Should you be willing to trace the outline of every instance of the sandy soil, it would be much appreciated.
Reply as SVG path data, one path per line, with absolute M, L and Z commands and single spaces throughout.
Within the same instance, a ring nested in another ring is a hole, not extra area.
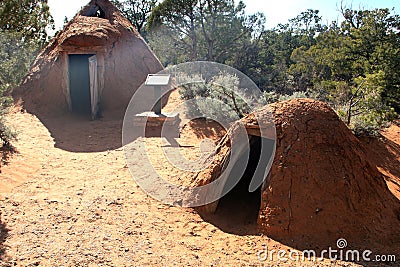
M 387 129 L 381 132 L 382 136 L 379 138 L 363 138 L 361 139 L 366 147 L 369 147 L 368 154 L 369 158 L 387 178 L 387 183 L 389 188 L 396 197 L 400 200 L 400 123 L 399 121 Z
M 15 144 L 18 151 L 11 159 L 8 165 L 1 168 L 0 183 L 1 200 L 0 266 L 362 266 L 353 263 L 325 260 L 316 263 L 308 261 L 279 261 L 275 255 L 273 261 L 259 261 L 257 252 L 266 248 L 275 250 L 282 249 L 288 252 L 296 250 L 254 232 L 255 222 L 244 222 L 242 216 L 246 207 L 237 203 L 228 208 L 228 212 L 202 217 L 193 210 L 164 205 L 146 195 L 134 181 L 125 162 L 121 141 L 121 121 L 109 116 L 97 121 L 89 121 L 72 116 L 38 118 L 28 113 L 15 112 L 8 117 L 9 124 L 19 132 L 19 139 Z M 394 125 L 385 132 L 383 141 L 372 141 L 375 149 L 370 155 L 388 176 L 388 182 L 393 193 L 399 196 L 400 128 Z M 193 136 L 193 131 L 187 130 L 182 139 L 184 153 L 195 158 L 199 156 L 199 142 L 205 136 L 215 136 L 216 132 L 206 132 L 202 135 Z M 162 144 L 156 136 L 145 141 L 159 149 Z M 164 172 L 178 175 L 167 168 Z M 196 128 L 196 125 L 188 125 L 187 129 Z M 385 152 L 383 159 L 380 150 Z

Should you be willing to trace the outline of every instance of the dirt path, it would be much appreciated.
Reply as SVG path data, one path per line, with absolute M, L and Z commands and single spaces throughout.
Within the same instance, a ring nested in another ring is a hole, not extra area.
M 15 144 L 20 154 L 13 156 L 8 166 L 3 167 L 0 177 L 1 207 L 0 266 L 263 266 L 313 266 L 312 262 L 285 262 L 276 260 L 263 262 L 257 258 L 257 252 L 263 248 L 293 250 L 264 236 L 244 231 L 242 225 L 234 225 L 220 217 L 203 218 L 191 209 L 184 209 L 164 205 L 146 195 L 133 180 L 126 165 L 122 148 L 120 147 L 121 121 L 109 119 L 91 122 L 68 116 L 61 118 L 42 118 L 42 121 L 30 114 L 18 112 L 10 115 L 9 122 L 19 133 L 19 141 Z M 354 264 L 324 260 L 318 266 L 359 266 Z M 234 215 L 237 210 L 231 210 Z

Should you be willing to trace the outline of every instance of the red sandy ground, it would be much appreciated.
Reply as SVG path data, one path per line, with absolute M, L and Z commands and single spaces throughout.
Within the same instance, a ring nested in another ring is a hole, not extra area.
M 368 156 L 370 160 L 374 163 L 383 174 L 387 176 L 387 183 L 389 188 L 394 195 L 400 200 L 400 121 L 398 121 L 390 127 L 381 132 L 382 136 L 381 138 L 363 138 L 361 139 L 364 145 L 369 148 L 368 151 L 369 152 Z
M 2 166 L 0 177 L 1 207 L 0 266 L 361 266 L 353 263 L 325 260 L 317 263 L 300 261 L 285 262 L 278 260 L 276 254 L 272 261 L 260 261 L 257 257 L 257 252 L 262 249 L 282 249 L 289 252 L 293 249 L 252 231 L 255 225 L 240 223 L 240 206 L 231 212 L 239 217 L 226 217 L 222 214 L 203 218 L 193 210 L 164 205 L 146 195 L 134 181 L 126 165 L 121 144 L 121 121 L 110 117 L 97 121 L 86 121 L 72 116 L 39 118 L 16 110 L 8 118 L 9 124 L 20 133 L 15 146 L 19 153 L 13 155 L 8 165 Z M 393 194 L 400 198 L 400 126 L 393 125 L 384 132 L 381 140 L 363 139 L 363 143 L 370 147 L 369 157 L 388 178 L 387 183 Z M 210 130 L 196 136 L 190 128 L 199 129 L 196 125 L 190 125 L 182 135 L 183 153 L 191 157 L 199 156 L 199 142 L 205 136 L 216 141 L 219 132 Z M 148 138 L 147 143 L 160 150 L 159 138 Z M 168 167 L 161 171 L 165 175 L 177 176 Z

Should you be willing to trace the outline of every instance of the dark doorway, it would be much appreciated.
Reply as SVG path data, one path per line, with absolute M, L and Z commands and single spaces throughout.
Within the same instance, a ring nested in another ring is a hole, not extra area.
M 72 112 L 80 114 L 89 115 L 91 114 L 91 102 L 90 87 L 89 64 L 89 58 L 94 54 L 70 54 L 69 57 L 69 84 L 70 90 L 71 106 Z
M 249 188 L 251 181 L 256 177 L 264 179 L 265 170 L 274 152 L 275 141 L 255 136 L 250 136 L 250 147 L 248 164 L 240 180 L 230 192 L 220 199 L 215 214 L 206 215 L 202 218 L 212 223 L 224 231 L 229 233 L 241 235 L 258 235 L 257 222 L 261 201 L 261 185 L 253 192 L 249 192 Z M 246 153 L 244 153 L 236 162 L 228 178 L 233 180 L 235 176 L 242 171 L 243 165 L 239 161 L 246 162 Z M 260 152 L 263 148 L 263 153 Z

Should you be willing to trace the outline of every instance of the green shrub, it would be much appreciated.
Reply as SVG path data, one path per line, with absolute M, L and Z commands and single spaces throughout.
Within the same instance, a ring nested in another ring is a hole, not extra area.
M 243 99 L 243 96 L 238 95 L 240 82 L 237 76 L 227 73 L 221 73 L 211 78 L 207 82 L 201 75 L 192 75 L 192 76 L 182 73 L 177 75 L 176 79 L 181 88 L 180 93 L 182 99 L 187 100 L 192 100 L 188 109 L 190 115 L 198 117 L 206 117 L 221 121 L 234 121 L 242 117 L 250 112 L 250 108 Z
M 16 133 L 7 126 L 4 121 L 4 117 L 8 112 L 9 107 L 12 105 L 12 99 L 9 95 L 9 92 L 14 88 L 19 85 L 28 70 L 36 52 L 38 49 L 38 45 L 33 41 L 24 40 L 22 33 L 3 31 L 0 30 L 0 137 L 2 144 L 2 149 L 10 150 L 11 146 L 10 142 L 16 138 Z

